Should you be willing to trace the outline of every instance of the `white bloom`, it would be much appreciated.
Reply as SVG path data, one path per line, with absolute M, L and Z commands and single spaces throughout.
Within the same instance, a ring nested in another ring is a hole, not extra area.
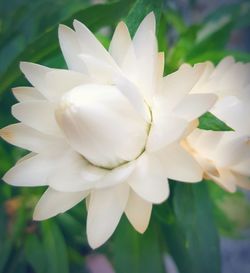
M 124 211 L 129 220 L 136 230 L 143 233 L 149 222 L 152 204 L 160 203 L 167 199 L 169 192 L 167 178 L 189 182 L 199 182 L 202 178 L 202 169 L 189 153 L 179 145 L 180 141 L 193 128 L 197 125 L 197 118 L 212 107 L 217 98 L 214 94 L 188 94 L 202 75 L 206 65 L 193 67 L 185 65 L 176 73 L 163 78 L 164 54 L 158 53 L 155 33 L 155 19 L 152 13 L 143 20 L 132 41 L 126 25 L 122 22 L 117 26 L 108 53 L 91 32 L 80 22 L 74 21 L 75 32 L 64 25 L 59 27 L 59 38 L 62 51 L 68 66 L 69 70 L 52 69 L 29 63 L 21 63 L 21 70 L 34 87 L 20 87 L 13 90 L 16 98 L 21 102 L 13 106 L 12 113 L 21 122 L 2 129 L 1 136 L 10 143 L 24 148 L 33 152 L 18 163 L 3 177 L 7 183 L 18 186 L 35 186 L 48 185 L 49 187 L 37 204 L 34 214 L 34 219 L 41 220 L 54 216 L 67 210 L 87 197 L 88 216 L 87 221 L 87 234 L 90 245 L 94 248 L 104 243 L 114 231 Z
M 233 58 L 227 57 L 220 62 L 216 68 L 211 63 L 207 63 L 207 68 L 200 80 L 192 90 L 192 93 L 202 92 L 203 93 L 214 91 L 220 98 L 211 111 L 215 115 L 220 119 L 227 123 L 236 132 L 223 132 L 207 131 L 196 129 L 187 139 L 188 148 L 193 154 L 203 167 L 205 173 L 205 177 L 213 180 L 230 192 L 234 192 L 237 185 L 246 188 L 250 189 L 250 122 L 249 118 L 250 114 L 250 64 L 236 63 Z

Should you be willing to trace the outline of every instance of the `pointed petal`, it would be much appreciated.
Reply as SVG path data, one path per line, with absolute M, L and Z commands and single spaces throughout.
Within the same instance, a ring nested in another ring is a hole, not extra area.
M 238 173 L 242 175 L 250 177 L 250 159 L 246 160 L 245 160 L 236 165 L 232 166 L 232 169 L 233 171 Z
M 15 87 L 17 88 L 13 88 L 12 91 L 16 99 L 20 102 L 32 101 L 37 100 L 43 100 L 45 99 L 35 88 L 31 87 Z
M 39 154 L 18 163 L 12 168 L 4 175 L 3 180 L 7 183 L 14 186 L 39 186 L 48 185 L 47 180 L 48 177 L 54 169 L 55 159 Z
M 186 130 L 188 126 L 188 122 L 184 119 L 173 116 L 166 116 L 164 117 L 160 117 L 160 118 L 153 121 L 148 138 L 146 149 L 150 152 L 156 151 L 180 139 L 180 138 Z
M 236 178 L 231 171 L 224 169 L 222 169 L 218 168 L 218 176 L 208 172 L 206 172 L 206 176 L 210 179 L 212 180 L 225 190 L 233 193 L 234 192 L 237 190 L 236 183 Z
M 57 70 L 53 70 L 50 72 L 46 74 L 46 81 L 49 88 L 52 92 L 51 92 L 49 97 L 51 101 L 55 101 L 55 102 L 59 101 L 64 94 L 74 88 L 80 85 L 91 83 L 92 79 L 88 76 L 84 75 L 84 74 L 68 70 L 60 69 Z
M 143 92 L 145 98 L 150 105 L 152 101 L 152 96 L 154 91 L 156 87 L 156 81 L 158 77 L 157 73 L 158 67 L 158 54 L 157 43 L 155 35 L 155 17 L 152 12 L 146 16 L 138 28 L 134 36 L 133 40 L 133 44 L 138 64 L 139 74 L 137 81 L 140 88 Z
M 30 102 L 26 102 L 15 104 L 12 108 L 12 115 L 17 119 L 26 125 L 31 127 L 46 134 L 50 134 L 54 135 L 59 136 L 61 135 L 61 131 L 56 122 L 54 114 L 54 106 L 48 102 L 46 101 L 28 101 Z
M 116 78 L 115 82 L 118 88 L 127 99 L 128 99 L 135 109 L 141 116 L 145 121 L 150 122 L 151 119 L 149 111 L 144 101 L 144 99 L 137 87 L 125 77 L 119 76 L 121 77 Z
M 76 20 L 74 20 L 73 24 L 76 31 L 76 34 L 82 50 L 82 54 L 86 55 L 95 56 L 95 58 L 99 59 L 104 62 L 115 65 L 115 63 L 110 55 L 100 42 L 96 39 L 95 35 L 83 24 L 80 22 Z
M 52 71 L 53 70 L 44 66 L 32 63 L 26 62 L 21 62 L 20 64 L 20 68 L 29 82 L 45 97 L 47 98 L 49 96 L 50 92 L 46 84 L 46 80 L 45 79 L 48 72 Z
M 93 188 L 95 185 L 108 171 L 101 169 L 89 164 L 83 157 L 75 152 L 70 152 L 62 156 L 60 160 L 60 164 L 56 170 L 49 176 L 48 180 L 48 184 L 54 189 L 58 191 L 67 192 L 73 192 L 84 191 L 88 189 Z
M 159 100 L 160 105 L 163 111 L 170 111 L 177 106 L 180 101 L 190 92 L 197 82 L 206 68 L 206 64 L 204 64 L 199 66 L 193 67 L 185 64 L 181 66 L 179 70 L 163 78 L 162 91 Z
M 140 197 L 134 192 L 131 189 L 129 196 L 128 202 L 125 211 L 127 217 L 130 222 L 137 231 L 141 233 L 144 233 L 148 226 L 150 219 L 152 209 L 152 205 L 151 203 L 146 201 Z
M 187 182 L 198 182 L 202 180 L 202 170 L 200 166 L 194 158 L 185 150 L 177 143 L 168 146 L 164 149 L 157 152 L 156 155 L 164 167 L 166 174 L 168 178 L 180 181 Z
M 235 179 L 237 186 L 240 186 L 241 187 L 249 190 L 250 188 L 250 177 L 248 176 L 241 175 L 236 173 L 234 173 Z
M 114 33 L 109 47 L 109 51 L 111 55 L 119 66 L 121 66 L 126 55 L 130 45 L 131 45 L 131 38 L 127 27 L 125 23 L 124 22 L 120 22 L 117 26 Z
M 45 153 L 54 149 L 64 149 L 68 146 L 63 139 L 43 134 L 38 131 L 31 128 L 21 123 L 16 123 L 18 124 L 13 124 L 6 127 L 0 130 L 0 135 L 3 139 L 12 144 L 19 147 L 32 151 L 36 153 Z
M 137 165 L 135 170 L 132 174 L 128 179 L 128 182 L 133 190 L 142 198 L 147 201 L 151 203 L 161 203 L 166 200 L 169 195 L 169 187 L 167 179 L 164 172 L 162 168 L 161 162 L 154 157 L 144 153 L 144 154 L 140 156 L 137 160 Z
M 76 33 L 71 29 L 68 27 L 64 25 L 60 25 L 58 35 L 59 33 L 59 40 L 61 49 L 68 67 L 71 70 L 79 72 L 86 73 L 87 71 L 86 67 L 82 60 L 79 58 L 79 54 L 81 54 L 82 50 L 80 45 L 78 41 Z
M 102 245 L 113 233 L 120 220 L 121 217 L 125 209 L 127 203 L 129 191 L 129 186 L 125 183 L 111 188 L 93 191 L 91 194 L 88 212 L 87 221 L 87 235 L 89 243 L 92 248 L 96 248 Z
M 179 117 L 180 117 L 189 121 L 191 121 L 199 117 L 211 109 L 215 103 L 218 97 L 214 94 L 190 94 L 192 95 L 188 95 L 184 98 L 181 101 L 173 110 L 175 114 Z
M 66 211 L 73 207 L 83 200 L 89 193 L 88 191 L 84 192 L 70 193 L 60 192 L 55 190 L 51 188 L 48 188 L 39 201 L 36 206 L 34 212 L 33 216 L 33 220 L 39 221 L 48 219 Z
M 115 67 L 106 62 L 103 61 L 99 59 L 94 56 L 81 54 L 80 57 L 85 64 L 87 68 L 87 70 L 90 76 L 94 79 L 96 83 L 111 84 L 113 84 L 113 79 L 119 75 L 120 71 Z
M 135 162 L 133 161 L 118 167 L 117 167 L 108 172 L 99 180 L 95 186 L 97 188 L 101 188 L 113 186 L 117 184 L 123 183 L 129 176 L 133 171 L 135 167 Z

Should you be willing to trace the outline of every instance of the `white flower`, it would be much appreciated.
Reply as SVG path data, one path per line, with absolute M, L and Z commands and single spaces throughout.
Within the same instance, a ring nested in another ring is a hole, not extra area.
M 216 68 L 211 63 L 207 63 L 207 68 L 200 80 L 192 90 L 192 93 L 202 92 L 203 93 L 214 91 L 220 98 L 211 111 L 215 115 L 220 119 L 226 122 L 229 126 L 235 130 L 234 132 L 223 132 L 207 131 L 196 129 L 187 139 L 188 148 L 202 166 L 204 170 L 206 178 L 211 179 L 230 192 L 236 191 L 236 185 L 250 189 L 250 122 L 249 118 L 250 114 L 250 64 L 236 63 L 232 57 L 227 57 L 220 62 Z
M 163 202 L 169 196 L 169 188 L 167 178 L 189 182 L 199 182 L 202 178 L 202 169 L 189 153 L 179 145 L 181 139 L 197 125 L 197 118 L 212 107 L 218 97 L 213 94 L 188 94 L 203 73 L 206 65 L 193 67 L 185 65 L 176 73 L 163 78 L 164 58 L 163 53 L 158 53 L 155 32 L 155 19 L 152 12 L 143 20 L 132 41 L 126 25 L 122 22 L 117 26 L 108 53 L 91 32 L 80 22 L 74 21 L 75 32 L 64 25 L 59 27 L 59 38 L 62 51 L 68 66 L 69 70 L 51 69 L 31 63 L 21 63 L 21 70 L 34 87 L 21 87 L 13 89 L 15 97 L 21 102 L 13 106 L 12 113 L 21 123 L 8 126 L 1 130 L 1 135 L 6 141 L 31 151 L 30 155 L 17 163 L 3 178 L 8 184 L 19 186 L 49 186 L 35 208 L 34 219 L 42 220 L 66 211 L 86 197 L 88 210 L 87 225 L 87 234 L 90 245 L 95 248 L 101 245 L 112 235 L 124 211 L 129 220 L 136 230 L 143 233 L 149 222 L 152 205 Z

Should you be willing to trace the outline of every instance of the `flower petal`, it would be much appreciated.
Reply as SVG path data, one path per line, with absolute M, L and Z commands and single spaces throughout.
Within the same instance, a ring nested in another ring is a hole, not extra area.
M 202 180 L 202 170 L 200 166 L 194 158 L 185 150 L 177 143 L 172 144 L 166 147 L 166 148 L 155 153 L 158 158 L 164 167 L 166 174 L 168 178 L 180 181 L 187 182 L 198 182 Z
M 94 187 L 95 185 L 108 171 L 101 169 L 89 164 L 83 157 L 75 152 L 70 151 L 68 154 L 65 154 L 61 157 L 60 162 L 53 172 L 48 178 L 48 184 L 54 189 L 58 191 L 65 192 L 73 192 L 84 191 Z
M 46 101 L 31 101 L 27 102 L 24 102 L 16 104 L 12 107 L 12 113 L 15 118 L 22 122 L 26 125 L 31 127 L 46 134 L 50 134 L 58 136 L 62 135 L 60 128 L 59 128 L 55 119 L 54 111 L 54 106 L 50 103 Z
M 161 203 L 166 200 L 169 195 L 169 187 L 167 179 L 164 172 L 162 168 L 161 162 L 154 157 L 144 153 L 144 154 L 140 156 L 137 160 L 137 164 L 136 168 L 132 174 L 128 179 L 128 182 L 132 189 L 142 198 L 147 201 L 151 203 Z
M 129 192 L 129 186 L 125 183 L 111 188 L 93 191 L 91 194 L 89 206 L 88 210 L 87 223 L 87 235 L 89 244 L 92 248 L 96 248 L 100 246 L 107 241 L 113 233 L 115 229 L 118 224 L 127 204 Z
M 86 158 L 90 162 L 94 165 L 110 169 L 122 163 L 132 160 L 138 156 L 143 148 L 147 137 L 147 125 L 136 112 L 128 101 L 119 91 L 115 86 L 111 86 L 94 84 L 90 84 L 77 87 L 65 95 L 57 110 L 57 120 L 65 134 L 72 147 Z
M 52 217 L 56 216 L 58 214 L 63 213 L 71 208 L 76 205 L 84 199 L 89 193 L 88 191 L 73 193 L 68 193 L 56 191 L 52 188 L 48 188 L 39 201 L 36 206 L 34 211 L 33 218 L 34 220 L 38 221 L 45 220 Z
M 210 179 L 217 183 L 218 185 L 228 191 L 233 193 L 234 192 L 237 190 L 236 183 L 236 178 L 233 173 L 229 170 L 225 169 L 222 169 L 218 168 L 218 175 L 214 175 L 213 173 L 206 172 L 206 176 Z
M 104 62 L 111 64 L 116 65 L 112 58 L 105 48 L 103 46 L 96 38 L 94 34 L 83 24 L 80 22 L 76 20 L 74 20 L 73 24 L 76 31 L 76 34 L 80 45 L 82 50 L 82 54 L 87 55 L 93 56 L 98 59 L 99 59 Z
M 15 87 L 17 88 L 13 88 L 12 91 L 16 99 L 20 102 L 32 101 L 37 100 L 43 100 L 45 99 L 35 88 L 31 87 Z
M 152 96 L 154 91 L 156 87 L 156 82 L 158 75 L 157 76 L 158 64 L 158 56 L 157 43 L 155 35 L 155 17 L 153 12 L 149 13 L 141 23 L 136 32 L 133 39 L 133 44 L 138 66 L 139 72 L 139 76 L 137 80 L 138 85 L 143 92 L 144 97 L 150 105 L 152 101 Z
M 113 186 L 117 184 L 119 184 L 125 181 L 135 168 L 135 163 L 136 162 L 132 161 L 130 163 L 124 164 L 109 171 L 100 179 L 95 186 L 97 188 L 101 188 Z
M 21 62 L 20 64 L 20 68 L 23 73 L 28 80 L 43 96 L 47 98 L 49 96 L 50 92 L 48 89 L 46 82 L 46 74 L 51 71 L 53 70 L 49 68 L 44 66 L 32 63 L 26 62 Z
M 180 138 L 186 130 L 188 126 L 188 122 L 184 119 L 173 116 L 164 116 L 166 117 L 161 117 L 154 119 L 152 124 L 148 138 L 146 149 L 150 152 L 156 151 L 163 148 L 168 145 L 180 139 Z
M 62 96 L 68 91 L 69 91 L 75 87 L 76 87 L 83 84 L 87 84 L 91 83 L 92 79 L 88 76 L 81 73 L 76 72 L 68 70 L 60 69 L 56 70 L 52 70 L 52 71 L 47 73 L 46 76 L 46 82 L 51 92 L 49 96 L 50 101 L 56 102 L 61 99 Z
M 159 99 L 159 104 L 161 107 L 162 111 L 170 111 L 177 106 L 180 101 L 190 92 L 197 82 L 206 68 L 206 62 L 202 65 L 192 67 L 189 65 L 185 64 L 180 67 L 179 70 L 165 77 L 164 76 L 162 87 L 162 92 Z
M 181 118 L 191 121 L 199 117 L 211 109 L 215 103 L 218 97 L 214 94 L 190 94 L 181 100 L 173 110 L 176 115 Z
M 46 151 L 50 151 L 54 149 L 64 149 L 68 146 L 63 139 L 44 134 L 25 125 L 21 123 L 16 123 L 18 124 L 13 124 L 6 127 L 0 130 L 0 135 L 3 139 L 12 144 L 19 147 L 38 153 L 46 153 Z
M 79 54 L 81 54 L 82 50 L 77 38 L 77 34 L 71 29 L 68 27 L 64 25 L 60 25 L 59 28 L 58 35 L 59 33 L 59 40 L 61 49 L 68 67 L 71 70 L 84 73 L 88 73 L 85 65 L 81 59 L 79 58 Z
M 133 191 L 131 189 L 129 196 L 128 202 L 125 211 L 127 217 L 130 222 L 137 231 L 141 233 L 144 233 L 148 226 L 150 219 L 152 209 L 152 205 L 151 203 L 146 201 L 140 197 Z
M 47 179 L 49 175 L 50 175 L 54 168 L 55 163 L 55 159 L 44 155 L 39 154 L 18 163 L 12 168 L 4 175 L 3 180 L 7 183 L 14 186 L 41 186 L 48 185 Z
M 109 51 L 111 55 L 119 66 L 121 66 L 126 55 L 130 45 L 131 45 L 131 38 L 127 27 L 125 23 L 124 22 L 120 22 L 117 26 L 113 35 L 111 42 L 110 41 Z

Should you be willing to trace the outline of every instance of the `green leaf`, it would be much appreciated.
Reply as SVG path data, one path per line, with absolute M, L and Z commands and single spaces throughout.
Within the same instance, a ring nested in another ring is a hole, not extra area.
M 226 123 L 217 118 L 216 116 L 209 112 L 208 112 L 204 114 L 199 118 L 199 124 L 198 128 L 205 130 L 220 131 L 234 131 L 233 129 L 229 127 Z
M 173 257 L 179 269 L 180 273 L 220 273 L 220 256 L 219 239 L 213 217 L 211 202 L 208 192 L 206 183 L 190 184 L 175 182 L 172 188 L 172 194 L 170 200 L 166 203 L 157 208 L 155 214 L 163 223 L 162 227 L 165 237 L 170 255 Z
M 113 240 L 112 251 L 112 258 L 116 272 L 123 273 L 128 273 L 126 272 L 135 273 L 150 273 L 154 272 L 161 273 L 165 272 L 163 268 L 163 256 L 161 252 L 160 246 L 159 233 L 156 226 L 152 225 L 149 226 L 146 232 L 142 235 L 135 231 L 125 217 L 123 217 L 118 227 Z
M 146 15 L 153 11 L 156 17 L 157 24 L 159 24 L 162 9 L 163 5 L 163 0 L 137 0 L 134 5 L 131 9 L 126 19 L 126 23 L 130 32 L 131 36 L 135 36 L 134 35 L 139 25 L 143 19 Z
M 7 69 L 0 78 L 1 86 L 0 93 L 3 92 L 10 87 L 13 83 L 17 81 L 21 75 L 19 67 L 19 61 L 39 62 L 41 63 L 54 56 L 60 54 L 59 48 L 59 44 L 57 31 L 58 29 L 58 25 L 56 25 L 47 30 L 36 40 L 29 45 L 25 49 L 13 62 Z M 72 16 L 66 20 L 61 23 L 70 26 L 75 18 L 87 25 L 92 31 L 96 31 L 104 26 L 108 26 L 114 24 L 124 16 L 126 15 L 129 9 L 132 0 L 122 1 L 118 1 L 108 4 L 102 4 L 91 6 L 80 11 L 76 13 Z
M 46 251 L 47 270 L 45 271 L 48 273 L 69 273 L 69 269 L 68 256 L 65 242 L 61 232 L 57 225 L 51 220 L 50 221 L 46 221 L 42 222 L 41 226 L 42 228 L 43 242 L 43 246 Z
M 44 248 L 41 242 L 35 234 L 29 234 L 26 239 L 24 243 L 24 247 L 25 257 L 28 263 L 29 263 L 36 273 L 45 273 L 46 271 L 46 265 L 45 254 L 47 250 L 45 249 Z

